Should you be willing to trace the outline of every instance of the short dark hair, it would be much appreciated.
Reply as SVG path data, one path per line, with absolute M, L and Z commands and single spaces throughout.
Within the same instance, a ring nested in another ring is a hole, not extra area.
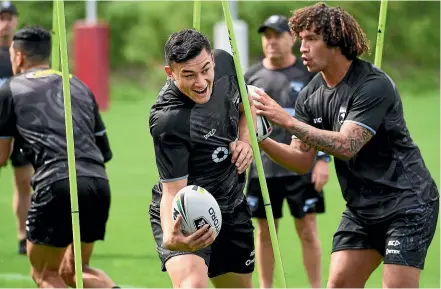
M 195 57 L 201 53 L 204 48 L 207 52 L 211 52 L 211 47 L 210 42 L 207 37 L 198 31 L 194 29 L 184 29 L 170 35 L 165 45 L 164 51 L 165 55 L 165 59 L 168 65 L 170 65 L 173 63 L 178 63 L 186 61 Z
M 323 38 L 329 47 L 339 47 L 348 60 L 352 60 L 365 53 L 370 54 L 369 41 L 367 37 L 357 21 L 348 13 L 340 7 L 330 7 L 323 3 L 317 3 L 317 4 L 299 9 L 294 11 L 292 16 L 289 21 L 291 30 L 296 38 L 298 37 L 300 32 L 304 30 L 310 30 L 313 26 L 315 29 L 315 33 L 323 35 Z
M 33 64 L 38 64 L 48 62 L 50 58 L 51 50 L 51 34 L 46 30 L 38 26 L 28 26 L 21 29 L 14 34 L 13 39 L 13 45 L 14 49 L 21 52 L 27 59 L 27 60 Z

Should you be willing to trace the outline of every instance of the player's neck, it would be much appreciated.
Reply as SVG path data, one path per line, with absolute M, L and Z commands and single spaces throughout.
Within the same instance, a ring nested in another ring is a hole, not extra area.
M 328 87 L 332 88 L 336 86 L 342 81 L 349 69 L 352 63 L 352 60 L 348 60 L 345 56 L 341 55 L 339 56 L 334 58 L 334 60 L 329 63 L 328 62 L 327 68 L 326 68 L 321 72 L 324 79 Z
M 48 64 L 41 64 L 37 65 L 34 65 L 22 67 L 20 70 L 20 73 L 23 73 L 28 71 L 32 69 L 49 69 L 50 67 L 50 65 Z
M 263 66 L 268 69 L 273 70 L 286 68 L 291 66 L 295 63 L 296 59 L 296 57 L 292 54 L 290 54 L 286 57 L 285 57 L 278 59 L 271 59 L 267 57 L 263 59 Z

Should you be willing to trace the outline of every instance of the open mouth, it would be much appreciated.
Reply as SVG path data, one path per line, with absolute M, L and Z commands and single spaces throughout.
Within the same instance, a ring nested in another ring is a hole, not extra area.
M 309 59 L 305 57 L 302 56 L 303 64 L 306 65 L 309 61 Z
M 202 95 L 206 93 L 208 89 L 208 86 L 205 87 L 207 88 L 200 90 L 193 90 L 193 92 L 195 92 L 197 94 Z

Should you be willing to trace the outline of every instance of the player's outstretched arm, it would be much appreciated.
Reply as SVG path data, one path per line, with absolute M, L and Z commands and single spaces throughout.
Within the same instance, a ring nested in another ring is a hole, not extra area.
M 266 139 L 259 143 L 261 149 L 275 162 L 289 170 L 295 172 L 299 174 L 305 174 L 310 171 L 314 161 L 315 157 L 316 151 L 308 145 L 297 139 L 293 139 L 290 145 L 287 145 L 283 143 L 279 143 L 270 138 L 266 138 Z
M 304 143 L 320 151 L 333 155 L 338 158 L 344 160 L 348 160 L 355 156 L 366 143 L 372 138 L 373 134 L 370 130 L 355 122 L 345 122 L 339 132 L 328 131 L 316 128 L 292 117 L 281 107 L 265 93 L 258 92 L 259 95 L 253 97 L 259 102 L 255 104 L 258 113 L 266 117 L 274 123 L 289 130 L 294 135 Z
M 295 135 L 304 142 L 317 149 L 332 155 L 343 160 L 349 160 L 358 153 L 361 149 L 373 136 L 372 132 L 358 124 L 348 122 L 343 124 L 343 125 L 339 132 L 330 131 L 319 129 L 304 123 L 293 118 L 290 125 L 287 127 L 290 132 Z
M 199 230 L 188 236 L 184 236 L 181 230 L 182 217 L 180 215 L 175 223 L 172 217 L 172 205 L 173 199 L 179 190 L 183 189 L 187 184 L 187 178 L 184 179 L 162 183 L 162 196 L 160 206 L 160 212 L 161 224 L 163 232 L 163 240 L 165 248 L 177 251 L 188 251 L 192 252 L 208 246 L 215 240 L 215 234 L 214 229 L 210 229 L 208 224 L 199 229 Z

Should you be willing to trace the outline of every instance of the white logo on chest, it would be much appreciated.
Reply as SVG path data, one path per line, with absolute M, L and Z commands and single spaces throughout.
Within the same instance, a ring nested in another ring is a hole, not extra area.
M 346 117 L 346 114 L 347 108 L 342 106 L 339 111 L 338 120 L 339 124 L 342 125 Z
M 212 159 L 215 163 L 219 163 L 223 161 L 228 157 L 229 153 L 229 152 L 228 148 L 224 147 L 219 147 L 213 152 L 212 157 Z
M 205 135 L 204 138 L 207 139 L 212 136 L 215 135 L 216 131 L 216 129 L 213 129 Z

